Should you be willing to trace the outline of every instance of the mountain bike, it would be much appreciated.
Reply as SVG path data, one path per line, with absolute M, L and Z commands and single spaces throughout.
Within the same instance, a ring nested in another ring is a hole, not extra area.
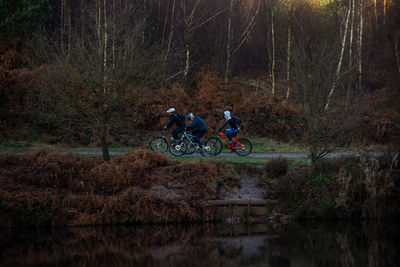
M 182 135 L 181 139 L 171 141 L 169 145 L 169 150 L 171 154 L 176 156 L 180 156 L 184 154 L 190 154 L 195 152 L 195 151 L 199 152 L 202 156 L 209 155 L 214 155 L 216 151 L 211 149 L 213 148 L 205 145 L 204 144 L 202 148 L 200 148 L 198 142 L 195 141 L 195 136 L 191 134 L 190 134 L 186 131 L 184 131 Z M 186 153 L 189 148 L 190 149 L 194 151 L 192 152 Z
M 157 152 L 165 152 L 167 151 L 169 146 L 169 142 L 167 141 L 167 137 L 170 141 L 173 139 L 170 137 L 168 138 L 168 131 L 164 130 L 162 133 L 162 136 L 157 136 L 152 139 L 149 143 L 149 145 L 151 150 Z
M 231 143 L 229 140 L 223 132 L 218 132 L 218 136 L 209 138 L 205 141 L 205 145 L 212 148 L 215 152 L 214 156 L 220 154 L 222 151 L 223 147 L 223 143 L 221 140 L 220 135 L 225 141 L 227 146 L 237 154 L 237 155 L 242 156 L 246 156 L 250 154 L 252 150 L 252 144 L 250 140 L 246 138 L 242 137 L 236 138 L 238 137 L 233 137 Z

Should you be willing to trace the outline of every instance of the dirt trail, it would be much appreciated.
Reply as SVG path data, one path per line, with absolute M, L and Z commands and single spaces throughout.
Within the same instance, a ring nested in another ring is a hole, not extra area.
M 246 157 L 255 158 L 275 158 L 282 157 L 290 159 L 303 158 L 308 158 L 308 153 L 292 152 L 285 152 L 283 153 L 275 152 L 273 153 L 252 153 Z M 334 158 L 344 156 L 360 156 L 365 155 L 365 153 L 359 152 L 332 152 L 325 157 L 330 158 Z M 78 154 L 87 155 L 100 155 L 103 153 L 100 151 L 79 151 Z M 234 153 L 222 153 L 214 157 L 240 157 Z M 109 155 L 116 156 L 121 155 L 127 152 L 119 151 L 111 151 Z M 378 156 L 383 154 L 378 152 L 369 152 L 368 155 L 371 156 Z M 197 157 L 201 157 L 200 153 L 196 153 L 189 155 L 185 155 L 183 156 Z M 170 153 L 169 156 L 173 157 Z

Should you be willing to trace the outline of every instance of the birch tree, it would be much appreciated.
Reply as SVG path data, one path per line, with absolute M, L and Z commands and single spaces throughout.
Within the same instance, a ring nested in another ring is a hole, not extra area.
M 260 0 L 259 1 L 255 10 L 253 14 L 252 13 L 249 22 L 245 24 L 245 27 L 241 34 L 238 36 L 240 36 L 237 41 L 237 44 L 235 48 L 232 53 L 233 54 L 235 54 L 242 46 L 248 39 L 255 25 L 256 19 L 259 13 L 262 1 Z
M 231 62 L 231 52 L 232 32 L 232 20 L 233 12 L 234 0 L 230 0 L 229 12 L 228 19 L 227 39 L 226 54 L 227 54 L 226 58 L 225 77 L 225 81 L 228 81 L 230 76 L 230 72 L 231 66 L 230 68 Z
M 234 41 L 233 34 L 234 36 L 233 27 L 233 17 L 232 19 L 234 8 L 234 0 L 230 0 L 230 3 L 228 19 L 227 40 L 226 54 L 225 71 L 225 80 L 228 80 L 231 73 L 232 63 L 232 58 L 235 53 L 239 51 L 242 46 L 248 39 L 255 25 L 256 19 L 258 15 L 262 1 L 260 0 L 259 1 L 255 9 L 254 13 L 249 13 L 251 14 L 249 18 L 245 23 L 244 28 L 242 32 L 238 34 L 239 37 Z
M 182 13 L 183 26 L 184 46 L 185 61 L 183 73 L 183 79 L 186 83 L 188 78 L 189 70 L 190 72 L 191 63 L 190 58 L 191 60 L 191 44 L 192 36 L 194 32 L 217 16 L 223 13 L 226 9 L 219 11 L 215 11 L 215 13 L 210 15 L 209 12 L 202 11 L 200 16 L 198 13 L 202 0 L 195 0 L 192 4 L 192 1 L 184 0 L 180 0 L 180 9 Z
M 171 46 L 174 32 L 175 28 L 175 21 L 174 23 L 175 15 L 175 6 L 176 0 L 173 0 L 172 5 L 171 19 L 169 36 L 168 39 L 167 46 L 165 54 L 163 58 L 163 64 L 165 65 L 166 62 L 169 55 L 170 49 L 171 51 Z
M 325 106 L 325 110 L 329 108 L 328 107 L 333 97 L 339 77 L 343 60 L 343 58 L 346 42 L 346 38 L 348 30 L 348 25 L 351 11 L 352 7 L 351 4 L 351 0 L 349 0 L 349 6 L 346 13 L 344 31 L 341 43 L 341 48 L 340 55 L 336 71 L 336 73 L 331 89 L 329 93 L 327 102 Z

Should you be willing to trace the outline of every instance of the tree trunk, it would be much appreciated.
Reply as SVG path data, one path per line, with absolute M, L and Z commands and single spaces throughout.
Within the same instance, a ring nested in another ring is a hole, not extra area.
M 103 155 L 103 160 L 108 161 L 110 160 L 109 150 L 108 146 L 107 137 L 107 132 L 108 128 L 106 124 L 104 123 L 101 134 L 100 138 L 102 151 Z
M 60 19 L 60 47 L 63 54 L 65 53 L 64 44 L 64 26 L 65 28 L 64 21 L 65 4 L 65 0 L 61 0 L 61 4 Z
M 362 89 L 362 46 L 363 28 L 363 0 L 359 0 L 360 10 L 359 9 L 360 15 L 359 34 L 359 38 L 358 57 L 358 75 L 359 89 Z
M 142 18 L 142 26 L 141 41 L 141 45 L 144 46 L 145 38 L 145 33 L 146 17 L 146 13 L 147 1 L 145 0 L 143 1 Z M 160 3 L 159 4 L 160 6 Z
M 98 46 L 98 51 L 99 57 L 101 57 L 102 51 L 102 47 L 101 26 L 101 5 L 100 0 L 96 0 L 97 7 L 96 8 L 96 22 L 97 28 Z
M 347 35 L 349 18 L 350 18 L 351 6 L 350 4 L 351 0 L 349 2 L 349 8 L 347 12 L 346 17 L 345 28 L 344 33 L 341 44 L 341 49 L 340 56 L 336 72 L 335 78 L 332 85 L 330 92 L 328 96 L 327 102 L 325 106 L 325 110 L 327 110 L 331 100 L 332 100 L 333 94 L 335 90 L 338 79 L 340 74 L 343 57 L 345 48 L 346 40 Z
M 104 22 L 104 30 L 103 28 L 104 34 L 104 43 L 103 65 L 104 63 L 103 70 L 105 74 L 107 70 L 107 44 L 108 40 L 107 29 L 107 17 L 106 4 L 106 0 L 103 0 Z M 106 79 L 106 73 L 104 76 L 104 82 Z
M 287 86 L 286 101 L 287 103 L 290 93 L 290 65 L 291 47 L 291 8 L 291 4 L 290 0 L 289 1 L 289 7 L 288 26 L 287 45 L 287 69 L 286 78 Z
M 164 43 L 166 28 L 168 20 L 168 15 L 170 3 L 170 0 L 168 0 L 167 5 L 167 7 L 164 20 L 164 24 L 162 36 L 162 40 L 161 43 L 163 47 L 164 45 Z
M 248 38 L 255 24 L 255 20 L 259 12 L 262 0 L 260 0 L 258 4 L 257 8 L 249 23 L 246 28 L 241 35 L 239 39 L 240 41 L 238 46 L 233 50 L 232 54 L 235 54 L 240 48 L 243 44 Z
M 349 81 L 347 84 L 347 90 L 346 94 L 345 105 L 346 109 L 347 109 L 350 103 L 350 93 L 352 78 L 352 68 L 353 68 L 352 64 L 352 60 L 353 54 L 352 55 L 353 46 L 354 26 L 354 22 L 355 4 L 355 0 L 349 0 L 352 2 L 351 19 L 350 33 L 349 50 L 349 70 L 350 76 Z
M 185 63 L 184 74 L 183 78 L 186 84 L 188 77 L 190 66 L 190 36 L 189 29 L 186 29 L 185 27 L 185 37 L 184 35 L 185 41 Z
M 386 14 L 387 4 L 387 0 L 384 0 L 383 7 L 383 18 L 384 22 L 383 20 L 384 26 L 386 23 Z
M 231 58 L 231 52 L 232 32 L 232 24 L 233 6 L 234 0 L 230 0 L 230 4 L 228 22 L 227 41 L 226 53 L 227 55 L 226 62 L 225 77 L 225 81 L 227 81 L 229 80 L 231 71 L 230 72 Z
M 81 10 L 80 9 L 81 13 L 81 38 L 82 46 L 84 46 L 84 8 L 83 6 L 84 0 L 81 0 L 81 2 L 80 6 Z
M 171 22 L 170 31 L 169 35 L 167 49 L 164 58 L 164 65 L 167 60 L 169 53 L 169 52 L 171 48 L 172 39 L 174 30 L 174 18 L 175 6 L 176 0 L 173 0 L 172 7 Z
M 114 69 L 115 65 L 115 48 L 116 30 L 116 0 L 113 0 L 113 24 L 112 41 L 112 66 Z
M 273 8 L 272 6 L 271 15 L 271 29 L 272 47 L 272 67 L 271 71 L 272 85 L 272 94 L 276 93 L 275 92 L 275 41 L 274 24 L 274 15 Z
M 67 12 L 67 23 L 68 31 L 67 48 L 67 53 L 70 54 L 71 48 L 71 9 L 70 0 L 68 1 Z
M 399 43 L 397 42 L 399 42 L 400 32 L 398 32 L 397 34 L 396 32 L 395 39 L 395 53 L 397 61 L 398 69 L 399 75 L 400 73 L 400 66 L 399 51 L 399 46 L 398 48 Z
M 377 32 L 378 28 L 378 22 L 377 7 L 377 0 L 374 0 L 374 11 L 375 25 L 375 29 Z

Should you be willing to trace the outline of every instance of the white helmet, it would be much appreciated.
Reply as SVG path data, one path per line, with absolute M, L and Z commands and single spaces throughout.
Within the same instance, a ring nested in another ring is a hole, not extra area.
M 231 116 L 230 111 L 224 111 L 224 116 L 226 120 L 232 119 L 231 118 Z
M 174 113 L 177 111 L 173 108 L 169 108 L 167 111 L 167 113 Z

